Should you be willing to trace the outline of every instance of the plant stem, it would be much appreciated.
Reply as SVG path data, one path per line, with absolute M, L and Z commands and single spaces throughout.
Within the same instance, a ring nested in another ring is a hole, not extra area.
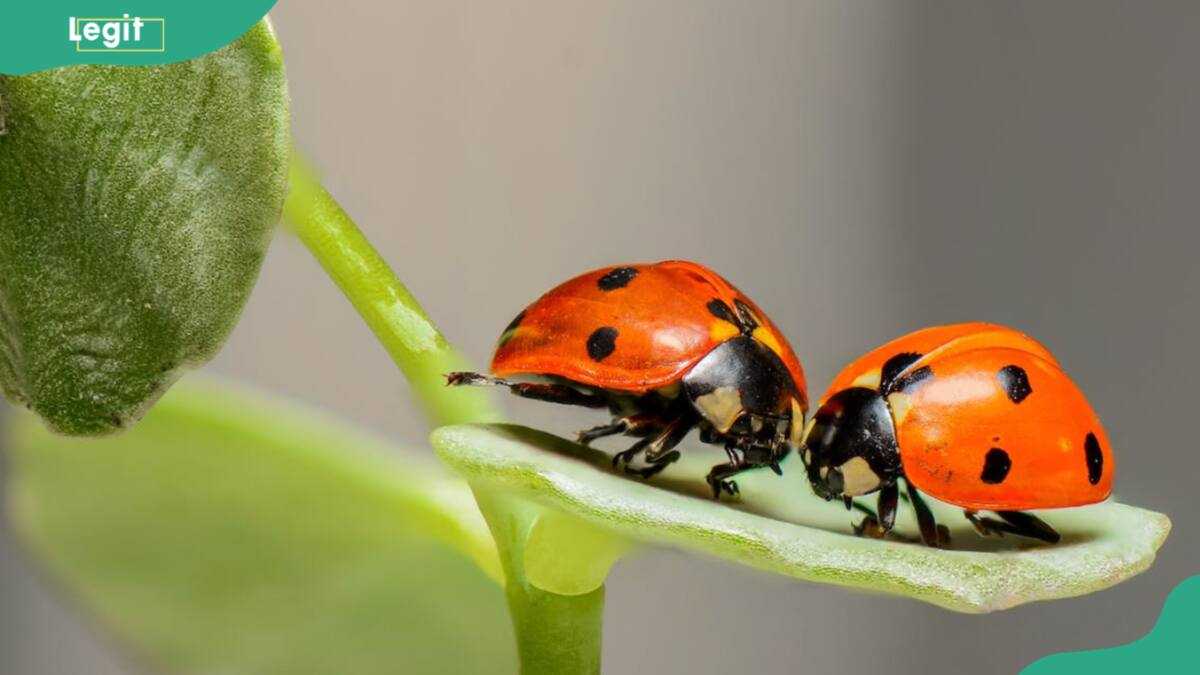
M 493 406 L 486 391 L 472 387 L 447 387 L 443 377 L 446 372 L 468 369 L 467 362 L 448 343 L 416 300 L 336 201 L 315 179 L 306 167 L 294 160 L 291 169 L 291 186 L 284 208 L 284 216 L 298 236 L 356 309 L 409 381 L 428 416 L 435 425 L 501 420 L 501 416 Z
M 511 577 L 505 591 L 517 641 L 522 675 L 595 674 L 600 673 L 602 624 L 605 588 L 601 586 L 589 593 L 578 596 L 559 595 L 540 590 L 530 585 L 513 583 Z
M 472 484 L 472 489 L 496 541 L 507 581 L 505 590 L 515 633 L 523 675 L 578 674 L 599 673 L 601 660 L 602 622 L 605 589 L 603 585 L 588 593 L 577 595 L 561 595 L 541 590 L 530 583 L 524 572 L 525 543 L 538 516 L 537 507 L 518 498 L 506 496 L 484 486 Z
M 298 159 L 292 159 L 291 186 L 284 208 L 285 219 L 376 335 L 410 383 L 431 421 L 436 425 L 502 420 L 487 394 L 477 387 L 446 387 L 442 376 L 449 371 L 470 369 L 467 363 L 448 343 L 418 303 L 346 213 Z M 518 499 L 495 494 L 475 488 L 476 499 L 495 539 L 506 577 L 505 588 L 517 641 L 522 673 L 529 675 L 560 673 L 599 673 L 604 586 L 582 595 L 558 595 L 537 588 L 526 578 L 524 560 L 525 544 L 538 515 L 535 507 Z

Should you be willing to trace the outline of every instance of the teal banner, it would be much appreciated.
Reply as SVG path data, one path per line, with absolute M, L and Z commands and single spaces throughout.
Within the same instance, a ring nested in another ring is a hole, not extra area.
M 209 0 L 202 2 L 127 0 L 15 0 L 0 10 L 0 25 L 4 26 L 5 37 L 0 42 L 0 73 L 17 75 L 60 66 L 79 64 L 143 65 L 161 64 L 190 59 L 225 46 L 243 34 L 275 5 L 275 0 Z
M 1055 654 L 1038 660 L 1022 671 L 1022 675 L 1128 675 L 1134 673 L 1176 673 L 1197 672 L 1196 655 L 1196 636 L 1200 626 L 1200 576 L 1194 576 L 1181 583 L 1168 597 L 1159 620 L 1149 634 L 1129 644 L 1111 648 L 1080 652 Z

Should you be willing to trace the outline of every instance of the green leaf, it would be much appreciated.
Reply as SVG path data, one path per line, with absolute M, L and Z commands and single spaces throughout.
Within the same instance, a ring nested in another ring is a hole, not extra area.
M 401 463 L 393 449 L 322 419 L 322 415 L 191 377 L 176 387 L 129 434 L 101 439 L 75 439 L 50 434 L 29 415 L 16 420 L 8 443 L 12 468 L 10 514 L 21 539 L 60 585 L 137 655 L 174 673 L 353 674 L 472 672 L 514 672 L 516 659 L 495 546 L 466 486 L 442 468 L 405 454 Z
M 1061 544 L 1049 546 L 1014 537 L 980 538 L 955 508 L 931 503 L 939 521 L 951 529 L 953 550 L 936 550 L 919 544 L 854 537 L 850 526 L 856 515 L 812 495 L 794 452 L 783 464 L 783 478 L 763 469 L 739 475 L 740 501 L 714 503 L 703 479 L 709 465 L 724 460 L 707 448 L 693 447 L 652 485 L 612 474 L 608 455 L 535 430 L 509 425 L 456 425 L 435 430 L 431 439 L 440 456 L 475 484 L 485 484 L 607 530 L 613 538 L 675 545 L 801 579 L 908 596 L 961 612 L 987 612 L 1034 601 L 1072 596 L 1107 588 L 1148 568 L 1170 529 L 1170 520 L 1160 514 L 1111 502 L 1083 508 L 1046 512 L 1042 515 L 1064 536 Z M 909 508 L 902 506 L 897 528 L 899 537 L 916 538 L 916 524 Z M 528 559 L 534 549 L 526 549 L 526 568 L 534 569 L 551 562 Z M 539 548 L 550 556 L 557 547 L 544 544 Z
M 289 140 L 287 93 L 281 52 L 270 27 L 264 20 L 228 47 L 191 61 L 152 67 L 76 66 L 17 77 L 0 77 L 0 340 L 0 383 L 6 396 L 35 410 L 53 429 L 70 434 L 109 433 L 137 419 L 184 369 L 205 362 L 219 349 L 238 316 L 256 278 L 284 198 Z

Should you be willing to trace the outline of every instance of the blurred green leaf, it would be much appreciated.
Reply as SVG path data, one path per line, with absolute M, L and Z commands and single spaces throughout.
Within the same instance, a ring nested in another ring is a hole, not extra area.
M 0 321 L 0 386 L 8 397 L 33 409 L 54 429 L 71 435 L 111 432 L 137 419 L 184 369 L 208 361 L 226 339 L 254 283 L 285 195 L 289 138 L 288 103 L 282 55 L 265 19 L 228 47 L 194 60 L 156 67 L 77 66 L 0 79 Z
M 9 512 L 24 544 L 64 588 L 121 641 L 154 666 L 173 673 L 245 673 L 266 674 L 514 672 L 516 660 L 494 543 L 466 485 L 439 467 L 406 455 L 401 462 L 392 448 L 323 420 L 321 415 L 193 377 L 176 387 L 128 434 L 104 439 L 74 439 L 50 434 L 28 414 L 15 420 L 7 443 L 12 466 Z
M 650 485 L 611 473 L 609 455 L 536 430 L 510 425 L 458 425 L 436 429 L 431 439 L 440 456 L 474 484 L 484 484 L 608 530 L 610 538 L 672 544 L 796 578 L 907 596 L 961 612 L 987 612 L 1034 601 L 1078 595 L 1109 587 L 1148 568 L 1170 529 L 1170 520 L 1160 514 L 1111 502 L 1083 508 L 1046 512 L 1042 514 L 1064 537 L 1053 547 L 1017 537 L 983 538 L 975 533 L 957 508 L 931 503 L 940 522 L 951 528 L 953 550 L 937 550 L 918 544 L 856 537 L 851 534 L 851 522 L 861 516 L 813 496 L 795 453 L 783 463 L 783 478 L 763 469 L 739 476 L 740 501 L 715 503 L 703 478 L 710 464 L 724 460 L 709 448 L 694 447 Z M 564 547 L 544 541 L 526 550 L 525 568 L 535 570 L 552 565 L 554 560 L 530 560 L 533 555 L 552 556 Z M 916 538 L 916 523 L 909 507 L 902 505 L 896 532 L 901 537 Z M 600 583 L 590 571 L 572 589 L 576 594 L 590 589 L 582 582 Z

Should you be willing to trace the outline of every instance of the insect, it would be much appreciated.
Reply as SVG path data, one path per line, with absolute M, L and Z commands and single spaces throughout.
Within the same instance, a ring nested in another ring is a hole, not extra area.
M 807 427 L 799 450 L 815 492 L 826 499 L 842 498 L 850 509 L 852 497 L 878 492 L 877 516 L 867 515 L 855 531 L 882 537 L 894 524 L 901 477 L 917 516 L 923 543 L 936 546 L 946 541 L 945 529 L 938 526 L 920 492 L 959 507 L 981 535 L 1011 533 L 1055 543 L 1060 537 L 1050 525 L 1024 510 L 1079 506 L 1104 500 L 1110 493 L 1115 469 L 1108 438 L 1093 408 L 1044 345 L 1013 329 L 988 323 L 967 323 L 922 329 L 889 342 L 853 362 L 836 377 Z M 999 519 L 979 515 L 984 510 L 994 512 Z
M 808 405 L 802 364 L 777 328 L 749 298 L 709 268 L 693 262 L 673 260 L 649 264 L 620 265 L 587 272 L 558 286 L 521 311 L 502 333 L 490 368 L 494 376 L 465 372 L 447 374 L 448 385 L 504 385 L 518 396 L 564 404 L 610 409 L 613 421 L 578 433 L 579 442 L 586 444 L 601 437 L 623 434 L 641 439 L 613 458 L 614 466 L 624 465 L 625 471 L 649 478 L 680 457 L 676 445 L 695 427 L 704 443 L 723 444 L 729 462 L 714 466 L 706 478 L 716 498 L 739 491 L 730 477 L 746 469 L 765 465 L 780 473 L 778 463 L 798 440 Z M 646 466 L 634 469 L 630 463 L 641 454 Z M 541 381 L 509 381 L 508 376 L 534 377 Z

